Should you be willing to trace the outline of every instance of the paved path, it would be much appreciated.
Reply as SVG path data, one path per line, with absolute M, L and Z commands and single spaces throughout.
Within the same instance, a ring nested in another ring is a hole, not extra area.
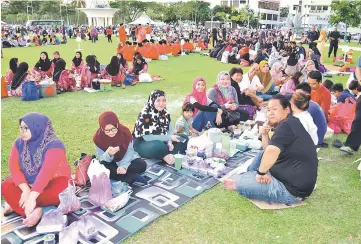
M 352 49 L 356 51 L 361 51 L 361 44 L 360 47 L 357 47 L 349 46 L 351 50 Z M 343 47 L 348 45 L 339 45 L 339 50 L 342 50 Z M 325 47 L 329 47 L 329 44 L 325 44 Z

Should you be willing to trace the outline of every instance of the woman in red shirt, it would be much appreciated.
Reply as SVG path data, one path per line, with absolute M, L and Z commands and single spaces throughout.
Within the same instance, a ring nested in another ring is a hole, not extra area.
M 50 120 L 47 116 L 37 113 L 30 113 L 19 119 L 20 137 L 16 139 L 12 147 L 9 160 L 10 178 L 1 183 L 1 194 L 7 203 L 4 210 L 4 215 L 15 212 L 25 218 L 23 224 L 30 227 L 36 225 L 42 217 L 42 207 L 59 205 L 59 193 L 66 189 L 71 175 L 71 169 L 66 157 L 65 145 L 59 140 L 54 131 Z

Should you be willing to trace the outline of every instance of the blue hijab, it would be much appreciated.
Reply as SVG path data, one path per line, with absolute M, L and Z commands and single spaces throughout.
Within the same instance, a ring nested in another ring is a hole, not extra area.
M 28 183 L 29 184 L 33 184 L 37 177 L 43 164 L 45 157 L 47 151 L 54 148 L 58 148 L 65 149 L 64 144 L 59 140 L 54 131 L 50 119 L 46 116 L 42 114 L 38 113 L 29 113 L 19 119 L 19 125 L 23 120 L 31 132 L 31 138 L 29 141 L 25 141 L 20 137 L 15 141 L 19 154 L 19 161 L 20 167 Z

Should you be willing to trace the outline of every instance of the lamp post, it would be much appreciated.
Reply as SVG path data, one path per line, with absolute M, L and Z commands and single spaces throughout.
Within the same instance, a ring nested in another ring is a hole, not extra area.
M 162 17 L 162 21 L 163 23 L 163 18 L 164 14 L 162 12 L 161 17 Z
M 29 8 L 31 8 L 32 9 L 32 13 L 33 13 L 33 8 L 34 7 L 30 6 L 25 7 L 27 8 L 27 18 L 29 22 Z M 33 17 L 33 16 L 32 15 L 32 17 Z

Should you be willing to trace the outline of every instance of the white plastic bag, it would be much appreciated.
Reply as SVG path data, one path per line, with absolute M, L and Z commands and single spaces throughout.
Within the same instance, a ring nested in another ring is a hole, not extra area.
M 110 173 L 109 169 L 107 169 L 104 165 L 100 164 L 98 160 L 97 159 L 93 159 L 90 164 L 88 169 L 87 173 L 92 184 L 92 180 L 94 175 L 98 177 L 99 176 L 104 172 L 108 177 L 109 178 Z
M 127 203 L 128 202 L 131 195 L 133 191 L 130 188 L 128 191 L 121 194 L 119 196 L 108 201 L 104 204 L 104 208 L 112 212 L 115 212 L 124 207 Z
M 139 82 L 142 83 L 151 83 L 152 81 L 152 80 L 151 76 L 147 73 L 141 73 L 139 76 Z
M 91 239 L 98 234 L 98 229 L 97 231 L 95 224 L 90 220 L 92 219 L 90 215 L 83 215 L 78 222 L 79 232 L 86 240 L 90 240 Z
M 160 55 L 158 59 L 158 60 L 162 60 L 163 61 L 168 60 L 168 56 L 166 55 Z
M 66 226 L 67 222 L 67 216 L 62 214 L 61 210 L 57 209 L 52 209 L 43 214 L 42 218 L 40 222 L 37 226 L 36 229 L 37 233 L 42 234 L 48 233 L 59 232 Z
M 208 137 L 205 132 L 202 136 L 196 137 L 191 138 L 188 142 L 187 146 L 187 150 L 192 149 L 198 150 L 196 151 L 198 152 L 204 152 L 207 158 L 210 157 L 212 157 L 213 149 L 213 143 Z
M 59 234 L 59 243 L 62 244 L 77 244 L 79 239 L 79 231 L 78 222 L 73 222 L 71 225 L 63 229 Z

